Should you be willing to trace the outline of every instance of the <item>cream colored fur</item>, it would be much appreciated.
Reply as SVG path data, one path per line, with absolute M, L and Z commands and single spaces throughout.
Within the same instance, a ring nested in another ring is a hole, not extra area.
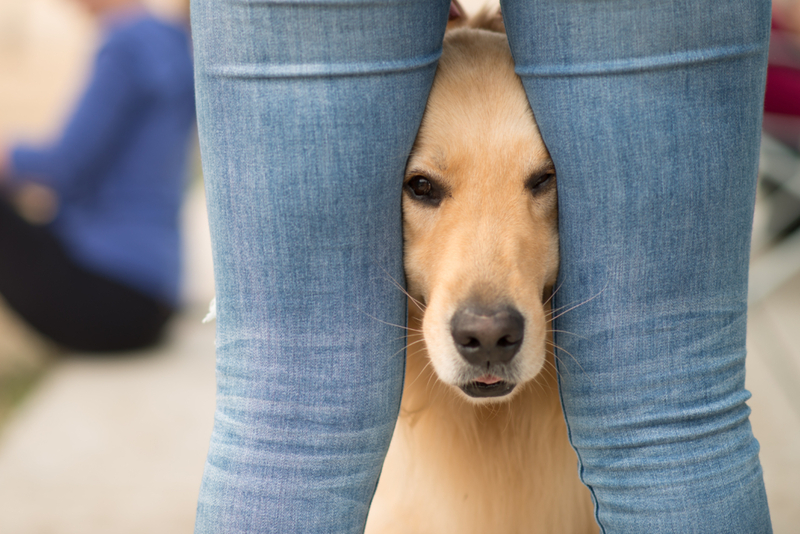
M 549 333 L 547 297 L 556 279 L 558 263 L 557 206 L 554 182 L 534 194 L 526 185 L 530 177 L 552 171 L 552 163 L 539 133 L 519 78 L 515 74 L 505 35 L 471 28 L 449 31 L 419 135 L 405 177 L 426 176 L 444 187 L 447 193 L 438 206 L 424 205 L 406 194 L 403 201 L 410 328 L 405 385 L 400 416 L 367 523 L 367 534 L 532 533 L 579 534 L 596 532 L 590 495 L 578 478 L 576 456 L 569 443 L 559 399 Z M 456 350 L 450 332 L 450 319 L 459 305 L 476 300 L 487 304 L 512 304 L 525 318 L 525 337 L 512 369 L 517 385 L 511 395 L 487 399 L 468 398 L 457 386 L 469 369 Z

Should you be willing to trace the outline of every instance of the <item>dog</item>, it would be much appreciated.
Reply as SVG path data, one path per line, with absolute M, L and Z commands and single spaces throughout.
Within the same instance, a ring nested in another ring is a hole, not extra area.
M 434 83 L 404 178 L 403 205 L 406 280 L 409 299 L 407 365 L 400 414 L 368 518 L 366 534 L 531 533 L 585 534 L 597 532 L 590 492 L 579 480 L 576 455 L 570 445 L 560 403 L 551 337 L 549 297 L 553 291 L 559 265 L 556 173 L 515 70 L 505 34 L 466 26 L 447 31 Z M 483 16 L 479 25 L 497 29 L 497 17 Z

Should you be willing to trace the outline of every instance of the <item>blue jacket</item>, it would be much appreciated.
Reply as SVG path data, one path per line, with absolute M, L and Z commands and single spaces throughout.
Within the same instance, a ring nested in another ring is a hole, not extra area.
M 105 42 L 98 54 L 89 84 L 58 142 L 45 148 L 18 146 L 11 154 L 12 180 L 36 180 L 55 189 L 60 199 L 59 212 L 50 226 L 77 263 L 88 269 L 128 285 L 168 304 L 178 304 L 181 246 L 179 234 L 179 218 L 189 145 L 194 126 L 193 74 L 189 38 L 185 29 L 146 15 L 110 27 Z

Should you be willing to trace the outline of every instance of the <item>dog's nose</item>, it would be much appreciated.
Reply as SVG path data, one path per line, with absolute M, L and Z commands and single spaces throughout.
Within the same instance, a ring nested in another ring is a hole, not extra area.
M 508 363 L 515 355 L 521 346 L 524 334 L 524 318 L 516 309 L 508 307 L 498 310 L 490 310 L 470 308 L 463 308 L 456 312 L 451 321 L 451 333 L 458 351 L 470 364 L 483 366 L 498 363 Z

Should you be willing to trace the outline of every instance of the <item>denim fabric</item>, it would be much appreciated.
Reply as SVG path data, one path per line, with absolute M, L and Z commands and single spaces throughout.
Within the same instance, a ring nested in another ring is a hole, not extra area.
M 403 171 L 432 82 L 448 12 L 447 2 L 354 2 L 237 0 L 228 2 L 194 1 L 193 19 L 196 54 L 199 128 L 213 242 L 217 299 L 217 408 L 214 430 L 200 496 L 196 531 L 204 533 L 277 532 L 358 532 L 362 529 L 398 412 L 404 365 L 404 330 L 406 300 L 398 284 L 403 284 L 400 196 Z
M 553 301 L 559 315 L 554 324 L 562 400 L 572 441 L 580 460 L 581 477 L 594 494 L 603 533 L 765 533 L 771 530 L 756 441 L 749 426 L 744 385 L 748 263 L 770 16 L 769 2 L 648 2 L 640 0 L 601 2 L 579 1 L 504 2 L 506 24 L 516 64 L 558 173 L 561 249 L 560 287 Z
M 556 305 L 570 311 L 557 319 L 557 340 L 563 402 L 583 481 L 592 489 L 603 532 L 649 533 L 688 532 L 762 533 L 771 531 L 755 441 L 748 424 L 743 381 L 747 265 L 768 28 L 769 5 L 740 1 L 693 5 L 686 2 L 514 1 L 503 3 L 512 50 L 559 175 L 562 272 Z M 400 179 L 429 92 L 448 11 L 448 1 L 354 0 L 193 0 L 198 116 L 213 242 L 217 292 L 217 413 L 198 506 L 196 533 L 295 532 L 361 532 L 397 413 L 402 384 L 404 297 L 394 282 L 401 282 Z

